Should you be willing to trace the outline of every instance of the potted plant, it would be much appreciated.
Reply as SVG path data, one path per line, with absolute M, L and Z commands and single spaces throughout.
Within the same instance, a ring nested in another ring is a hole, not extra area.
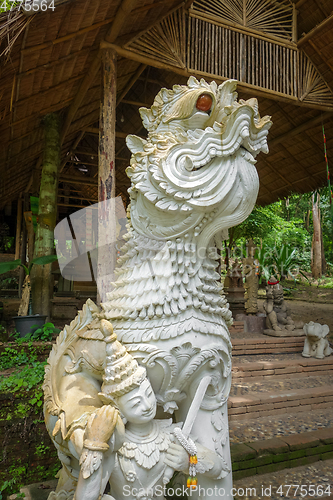
M 31 289 L 30 276 L 33 265 L 44 265 L 49 264 L 57 260 L 57 255 L 50 255 L 46 256 L 38 257 L 31 261 L 27 268 L 19 259 L 9 262 L 0 263 L 0 275 L 15 269 L 20 266 L 24 269 L 26 276 L 23 285 L 23 290 L 18 313 L 18 316 L 14 317 L 15 327 L 20 334 L 21 337 L 33 332 L 32 326 L 36 329 L 44 324 L 47 316 L 35 315 L 32 314 Z

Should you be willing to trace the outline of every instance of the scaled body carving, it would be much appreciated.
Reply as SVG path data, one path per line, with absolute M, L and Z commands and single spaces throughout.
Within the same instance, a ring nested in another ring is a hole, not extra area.
M 214 479 L 198 474 L 198 482 L 203 487 L 224 487 L 227 499 L 232 485 L 227 414 L 227 402 L 231 381 L 231 345 L 228 328 L 232 321 L 228 305 L 218 282 L 216 255 L 207 251 L 223 239 L 228 228 L 241 222 L 251 213 L 257 197 L 259 184 L 254 157 L 261 151 L 267 152 L 267 136 L 271 123 L 269 117 L 260 118 L 256 99 L 237 102 L 236 81 L 227 81 L 220 86 L 190 77 L 187 86 L 174 86 L 172 90 L 161 89 L 151 109 L 140 108 L 144 125 L 149 132 L 147 140 L 130 135 L 126 142 L 133 155 L 127 172 L 131 180 L 130 222 L 116 270 L 117 279 L 103 306 L 103 312 L 91 312 L 91 321 L 85 320 L 84 326 L 78 326 L 63 355 L 52 363 L 62 367 L 70 361 L 78 372 L 62 377 L 57 410 L 52 409 L 50 396 L 46 417 L 51 433 L 54 425 L 62 428 L 62 439 L 72 439 L 69 434 L 78 426 L 85 428 L 88 417 L 75 415 L 67 418 L 71 411 L 66 403 L 70 386 L 74 387 L 80 377 L 87 378 L 92 395 L 84 399 L 87 409 L 103 406 L 99 395 L 105 362 L 102 352 L 105 344 L 97 322 L 104 318 L 111 322 L 119 340 L 140 365 L 145 367 L 158 404 L 158 418 L 175 413 L 176 422 L 183 422 L 202 379 L 208 377 L 209 384 L 193 425 L 193 435 L 197 437 L 197 443 L 218 457 L 222 465 Z M 57 433 L 60 448 L 65 445 Z M 86 315 L 94 307 L 87 304 Z M 221 498 L 221 493 L 209 498 Z

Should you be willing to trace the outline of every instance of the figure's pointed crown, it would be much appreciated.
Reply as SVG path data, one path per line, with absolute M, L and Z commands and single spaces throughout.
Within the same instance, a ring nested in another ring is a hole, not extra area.
M 106 363 L 104 371 L 102 388 L 99 396 L 105 404 L 111 403 L 115 404 L 115 398 L 119 397 L 129 392 L 136 387 L 138 387 L 146 377 L 146 372 L 145 368 L 139 366 L 136 360 L 129 354 L 124 346 L 119 342 L 110 322 L 104 319 L 101 322 L 101 328 L 106 344 Z

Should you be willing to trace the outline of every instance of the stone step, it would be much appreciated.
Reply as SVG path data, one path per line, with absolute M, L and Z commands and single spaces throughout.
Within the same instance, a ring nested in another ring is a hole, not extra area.
M 233 323 L 229 329 L 230 334 L 237 333 L 244 333 L 244 321 L 233 321 Z
M 281 500 L 281 498 L 287 498 L 297 500 L 313 500 L 333 498 L 333 459 L 329 459 L 322 461 L 317 461 L 306 465 L 285 469 L 279 471 L 253 475 L 238 479 L 234 479 L 234 500 L 262 500 L 266 499 L 275 500 Z
M 277 437 L 272 439 L 235 444 L 231 444 L 231 452 L 233 475 L 235 480 L 259 474 L 272 473 L 283 469 L 296 467 L 309 464 L 323 460 L 333 459 L 333 428 L 320 429 L 316 431 Z
M 262 360 L 257 362 L 239 363 L 236 359 L 233 363 L 232 371 L 233 383 L 244 381 L 250 382 L 277 379 L 281 379 L 293 377 L 306 377 L 328 375 L 333 375 L 333 356 L 330 356 L 323 359 L 309 358 L 305 358 L 300 355 L 299 358 L 285 359 L 282 361 L 268 361 Z
M 231 341 L 233 346 L 232 356 L 267 354 L 291 353 L 296 352 L 302 353 L 304 344 L 304 336 L 300 337 L 271 337 L 257 334 L 259 335 L 257 337 L 241 338 L 235 338 L 231 337 Z
M 332 385 L 333 387 L 333 374 L 326 375 L 325 372 L 320 372 L 321 376 L 301 377 L 293 376 L 286 378 L 279 377 L 268 379 L 265 376 L 263 380 L 256 381 L 249 378 L 247 382 L 246 380 L 240 381 L 234 380 L 230 392 L 230 396 L 239 396 L 251 394 L 264 394 L 270 392 L 282 392 L 291 391 L 299 389 L 316 388 L 319 390 L 321 386 Z
M 327 385 L 325 386 L 299 389 L 287 391 L 250 393 L 240 396 L 230 396 L 228 402 L 229 412 L 229 419 L 231 422 L 237 420 L 247 420 L 270 416 L 276 416 L 280 414 L 306 412 L 320 409 L 333 408 L 333 385 Z

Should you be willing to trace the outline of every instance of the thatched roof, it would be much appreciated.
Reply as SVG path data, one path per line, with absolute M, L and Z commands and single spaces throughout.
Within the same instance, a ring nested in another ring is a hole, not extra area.
M 0 15 L 0 51 L 2 55 L 0 81 L 1 102 L 0 107 L 0 198 L 2 206 L 18 198 L 21 192 L 37 192 L 42 160 L 43 133 L 42 117 L 49 112 L 59 111 L 63 118 L 62 165 L 59 202 L 60 210 L 97 201 L 97 176 L 98 130 L 101 76 L 97 60 L 101 40 L 115 44 L 118 53 L 117 70 L 117 127 L 116 150 L 117 191 L 126 199 L 129 183 L 125 171 L 130 156 L 123 138 L 130 133 L 145 135 L 137 108 L 142 105 L 151 105 L 154 97 L 161 87 L 185 82 L 190 73 L 219 81 L 229 77 L 240 79 L 239 96 L 245 98 L 258 95 L 260 115 L 270 114 L 274 123 L 269 136 L 270 154 L 259 156 L 257 166 L 260 178 L 259 204 L 267 204 L 294 191 L 306 192 L 325 184 L 326 178 L 321 122 L 325 123 L 328 153 L 333 159 L 333 52 L 332 48 L 333 0 L 299 0 L 294 4 L 288 0 L 257 0 L 257 17 L 244 28 L 233 15 L 211 9 L 212 0 L 198 0 L 192 5 L 175 0 L 108 0 L 73 0 L 32 16 L 16 12 L 9 25 L 8 14 Z M 225 0 L 225 4 L 241 4 L 244 0 Z M 298 11 L 296 35 L 295 15 L 293 4 Z

